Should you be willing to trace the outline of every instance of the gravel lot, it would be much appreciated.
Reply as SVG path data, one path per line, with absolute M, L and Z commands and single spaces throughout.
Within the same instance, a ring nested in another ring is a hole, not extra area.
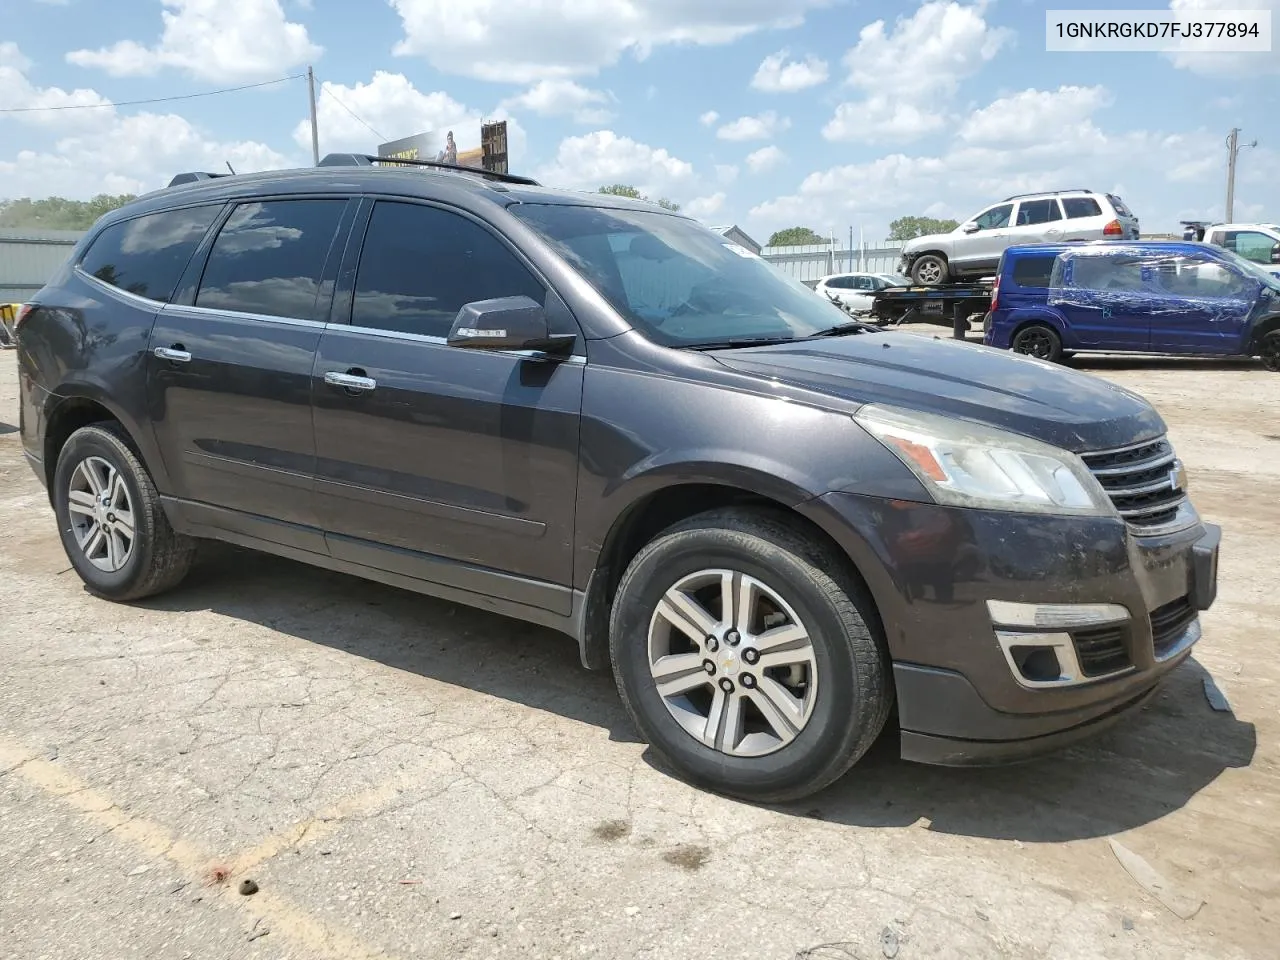
M 1142 716 L 1101 739 L 1046 761 L 1000 770 L 948 771 L 901 763 L 888 737 L 838 785 L 796 807 L 761 809 L 695 791 L 658 769 L 624 717 L 610 678 L 581 671 L 572 642 L 552 632 L 281 560 L 214 548 L 182 590 L 134 607 L 93 600 L 68 568 L 44 494 L 20 456 L 13 352 L 0 353 L 0 824 L 0 956 L 26 958 L 618 958 L 1137 957 L 1275 957 L 1280 903 L 1280 696 L 1275 625 L 1280 621 L 1280 377 L 1253 365 L 1090 361 L 1085 369 L 1149 396 L 1169 421 L 1201 512 L 1224 527 L 1220 596 L 1195 654 Z M 1119 841 L 1160 876 L 1166 905 L 1123 868 L 1109 840 Z M 1202 687 L 1212 675 L 1234 712 L 1213 711 Z

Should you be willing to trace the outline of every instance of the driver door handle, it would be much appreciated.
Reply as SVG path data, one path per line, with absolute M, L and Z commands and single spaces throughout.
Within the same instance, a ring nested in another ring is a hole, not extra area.
M 376 387 L 376 380 L 366 376 L 331 371 L 324 374 L 324 383 L 354 391 L 373 391 Z
M 156 347 L 153 352 L 157 358 L 173 362 L 186 363 L 192 361 L 192 355 L 179 344 L 172 347 Z

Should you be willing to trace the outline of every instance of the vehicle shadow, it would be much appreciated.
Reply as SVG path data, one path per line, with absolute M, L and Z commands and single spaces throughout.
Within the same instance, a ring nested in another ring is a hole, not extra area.
M 967 836 L 1045 842 L 1090 838 L 1126 831 L 1158 819 L 1183 806 L 1227 769 L 1248 766 L 1256 750 L 1255 726 L 1210 709 L 1203 692 L 1204 669 L 1192 659 L 1172 674 L 1162 692 L 1143 711 L 1092 741 L 1031 763 L 982 769 L 935 768 L 905 762 L 897 757 L 896 727 L 888 730 L 848 775 L 826 790 L 799 803 L 771 807 L 781 813 L 859 827 L 903 827 L 927 821 L 930 830 Z M 389 666 L 599 727 L 615 742 L 640 742 L 621 705 L 611 676 L 582 669 L 573 640 L 556 632 L 478 610 L 254 552 L 212 544 L 183 588 L 141 604 L 150 609 L 176 611 L 210 610 Z M 664 772 L 664 764 L 648 749 L 643 759 Z
M 0 420 L 0 435 L 6 435 L 18 432 L 19 428 L 16 426 Z

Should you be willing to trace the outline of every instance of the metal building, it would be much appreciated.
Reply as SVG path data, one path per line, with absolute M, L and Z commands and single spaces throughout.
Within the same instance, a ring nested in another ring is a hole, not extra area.
M 83 231 L 46 230 L 37 228 L 0 228 L 0 303 L 23 302 L 32 297 L 53 275 L 68 258 L 74 246 L 83 235 Z

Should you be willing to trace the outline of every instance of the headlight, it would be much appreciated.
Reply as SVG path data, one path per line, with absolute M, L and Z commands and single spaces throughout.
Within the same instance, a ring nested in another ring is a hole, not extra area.
M 1021 435 L 969 422 L 872 403 L 855 413 L 852 417 L 898 457 L 918 477 L 937 503 L 957 506 L 1048 514 L 1116 516 L 1115 507 L 1079 457 L 1069 452 Z

